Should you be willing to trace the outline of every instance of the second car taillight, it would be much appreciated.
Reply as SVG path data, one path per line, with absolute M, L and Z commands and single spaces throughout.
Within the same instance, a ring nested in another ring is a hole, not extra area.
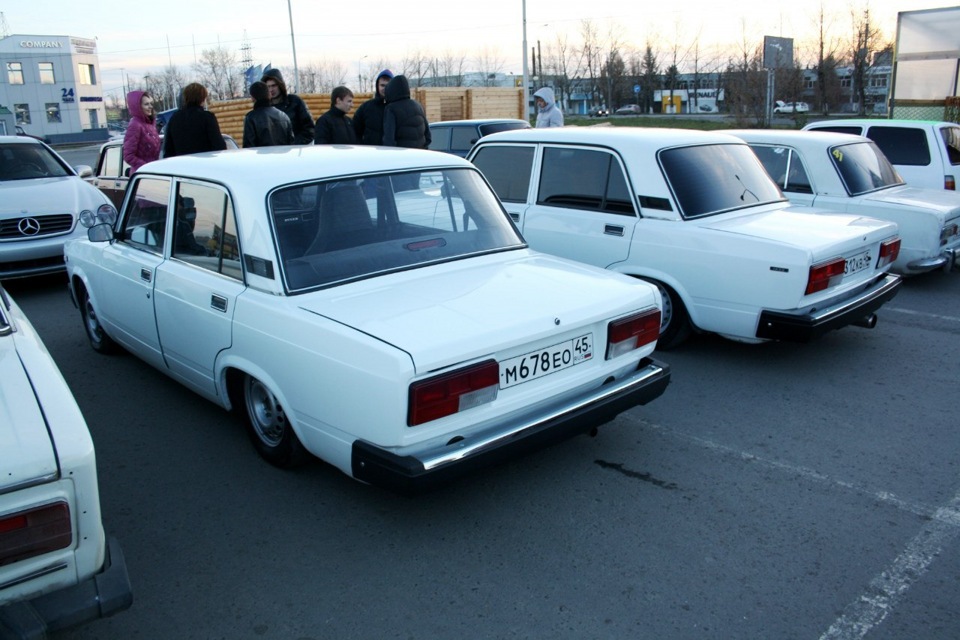
M 661 313 L 659 309 L 654 308 L 609 323 L 607 335 L 607 347 L 606 358 L 611 359 L 655 341 L 659 336 L 661 321 Z
M 940 236 L 940 245 L 943 246 L 947 244 L 952 238 L 958 234 L 958 226 L 955 222 L 951 224 L 949 224 L 942 228 Z
M 805 292 L 806 295 L 822 291 L 839 283 L 842 279 L 845 271 L 846 261 L 842 258 L 836 258 L 825 262 L 811 266 L 809 272 L 808 280 Z
M 953 175 L 944 175 L 944 188 L 948 190 L 956 190 L 956 183 L 955 179 Z
M 878 269 L 895 262 L 898 257 L 901 244 L 900 238 L 895 238 L 881 243 L 877 266 Z
M 68 547 L 72 544 L 72 530 L 69 506 L 65 501 L 52 504 L 11 514 L 0 516 L 0 566 Z
M 409 389 L 408 426 L 414 426 L 444 417 L 495 400 L 497 396 L 499 385 L 499 364 L 492 359 L 484 362 L 413 383 Z

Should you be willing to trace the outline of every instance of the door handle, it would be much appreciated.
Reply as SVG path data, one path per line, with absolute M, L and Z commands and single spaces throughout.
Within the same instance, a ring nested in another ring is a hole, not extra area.
M 224 297 L 217 294 L 211 294 L 211 308 L 218 311 L 226 313 L 227 309 L 227 299 Z
M 152 272 L 145 268 L 141 268 L 140 274 L 141 280 L 142 280 L 148 283 L 152 281 Z
M 604 235 L 612 235 L 622 237 L 624 234 L 624 227 L 617 225 L 611 225 L 607 224 L 604 228 Z

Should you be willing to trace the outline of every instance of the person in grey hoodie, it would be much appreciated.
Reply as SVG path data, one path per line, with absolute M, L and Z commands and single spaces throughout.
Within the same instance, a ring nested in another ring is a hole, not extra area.
M 564 119 L 563 114 L 556 105 L 555 96 L 553 90 L 548 87 L 543 87 L 534 93 L 535 102 L 538 110 L 535 128 L 554 127 L 560 127 L 564 126 Z

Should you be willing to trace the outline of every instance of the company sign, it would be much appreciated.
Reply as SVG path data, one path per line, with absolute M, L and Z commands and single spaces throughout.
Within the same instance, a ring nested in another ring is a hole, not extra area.
M 19 46 L 22 48 L 33 49 L 59 49 L 63 47 L 63 42 L 36 40 L 30 41 L 24 40 L 19 42 Z

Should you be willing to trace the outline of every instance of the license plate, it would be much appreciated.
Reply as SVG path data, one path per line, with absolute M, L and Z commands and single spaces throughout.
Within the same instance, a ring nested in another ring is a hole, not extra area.
M 504 389 L 560 371 L 592 359 L 593 355 L 593 345 L 592 334 L 586 334 L 579 337 L 539 350 L 506 360 L 500 363 L 500 388 Z
M 873 259 L 869 251 L 866 251 L 846 259 L 844 275 L 846 276 L 870 268 L 873 263 Z

